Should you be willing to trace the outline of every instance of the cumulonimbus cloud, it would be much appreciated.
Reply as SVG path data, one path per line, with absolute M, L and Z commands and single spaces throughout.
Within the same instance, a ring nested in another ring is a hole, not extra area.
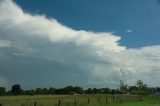
M 1 87 L 8 86 L 8 81 L 5 77 L 1 76 L 0 77 L 0 85 Z
M 9 47 L 11 44 L 11 42 L 6 40 L 0 40 L 0 48 L 2 48 Z
M 11 56 L 29 57 L 33 57 L 37 59 L 46 60 L 50 61 L 52 63 L 53 61 L 65 66 L 71 67 L 72 66 L 77 67 L 78 71 L 81 71 L 88 76 L 88 82 L 97 83 L 102 82 L 102 85 L 108 83 L 115 83 L 120 81 L 118 80 L 123 80 L 128 83 L 132 83 L 139 79 L 143 80 L 151 85 L 156 85 L 160 84 L 158 80 L 158 76 L 160 73 L 160 45 L 154 46 L 146 47 L 135 49 L 127 49 L 127 47 L 119 45 L 120 37 L 111 33 L 103 32 L 94 32 L 82 30 L 77 31 L 62 24 L 53 18 L 49 19 L 44 16 L 40 15 L 33 15 L 26 13 L 17 5 L 11 0 L 2 0 L 0 3 L 0 53 L 1 63 L 5 63 L 1 60 L 5 60 L 7 59 L 6 63 L 11 61 Z M 21 61 L 18 57 L 15 61 Z

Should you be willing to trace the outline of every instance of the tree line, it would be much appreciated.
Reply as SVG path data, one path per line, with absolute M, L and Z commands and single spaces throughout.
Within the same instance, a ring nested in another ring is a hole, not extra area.
M 152 87 L 152 89 L 147 86 L 147 84 L 145 84 L 140 80 L 138 80 L 134 86 L 129 86 L 126 84 L 121 80 L 120 82 L 120 86 L 119 89 L 112 89 L 105 87 L 107 88 L 93 88 L 83 89 L 82 87 L 78 86 L 69 86 L 62 88 L 39 88 L 28 90 L 23 90 L 19 84 L 14 84 L 11 89 L 11 90 L 8 91 L 7 92 L 5 87 L 0 87 L 0 95 L 45 95 L 62 94 L 113 94 L 111 95 L 118 94 L 132 94 L 147 95 L 152 93 L 152 94 L 156 92 L 160 92 L 160 88 L 158 87 L 153 89 Z

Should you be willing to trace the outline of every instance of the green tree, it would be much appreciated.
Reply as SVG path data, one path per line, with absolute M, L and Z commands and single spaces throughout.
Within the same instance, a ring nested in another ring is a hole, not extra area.
M 68 86 L 63 89 L 63 90 L 65 94 L 67 94 L 71 92 L 74 92 L 75 91 L 73 86 Z
M 5 95 L 6 93 L 6 88 L 4 87 L 0 87 L 0 95 Z
M 55 93 L 58 94 L 64 94 L 64 89 L 62 88 L 58 88 L 60 89 L 55 89 Z
M 104 88 L 103 91 L 104 94 L 110 94 L 111 93 L 111 89 L 107 88 Z
M 130 86 L 129 89 L 130 94 L 137 94 L 138 88 L 137 86 Z
M 116 90 L 112 89 L 111 92 L 111 93 L 113 96 L 116 92 Z
M 129 90 L 128 89 L 128 85 L 123 82 L 125 81 L 120 80 L 120 90 L 125 91 Z
M 144 81 L 138 80 L 136 84 L 138 88 L 138 94 L 148 94 L 149 92 L 149 90 L 147 84 L 145 84 L 142 82 Z
M 157 92 L 160 92 L 160 87 L 158 87 L 156 88 Z
M 14 95 L 21 95 L 23 92 L 23 90 L 22 90 L 20 85 L 18 84 L 16 84 L 12 86 L 11 93 Z
M 49 88 L 49 94 L 55 94 L 56 89 L 54 88 Z
M 50 94 L 49 93 L 49 90 L 47 88 L 43 88 L 41 94 L 46 95 Z
M 93 88 L 93 93 L 96 94 L 98 93 L 98 89 L 97 88 Z
M 88 88 L 86 91 L 87 94 L 92 94 L 93 92 L 92 88 Z
M 40 88 L 36 88 L 35 93 L 38 94 L 42 94 L 42 89 Z
M 27 90 L 23 91 L 23 94 L 26 95 L 34 95 L 34 90 Z
M 81 94 L 83 93 L 83 88 L 78 86 L 75 86 L 74 89 L 75 92 Z
M 129 89 L 129 91 L 133 91 L 138 90 L 138 87 L 136 86 L 130 86 Z

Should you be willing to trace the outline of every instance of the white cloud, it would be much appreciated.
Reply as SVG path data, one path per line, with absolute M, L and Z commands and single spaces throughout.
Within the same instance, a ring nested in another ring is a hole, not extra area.
M 4 87 L 8 86 L 8 82 L 6 78 L 2 76 L 0 76 L 0 87 Z
M 131 83 L 136 81 L 140 79 L 145 81 L 151 85 L 156 85 L 160 84 L 158 78 L 159 73 L 160 74 L 160 45 L 147 47 L 136 49 L 127 49 L 123 46 L 120 46 L 118 42 L 122 37 L 117 36 L 112 33 L 100 32 L 93 32 L 82 30 L 78 31 L 61 24 L 54 19 L 49 19 L 44 16 L 37 15 L 33 15 L 23 12 L 23 10 L 10 0 L 4 0 L 0 2 L 0 39 L 6 39 L 4 40 L 0 40 L 0 46 L 10 46 L 9 53 L 5 54 L 8 49 L 4 51 L 0 51 L 0 56 L 1 60 L 13 61 L 9 55 L 24 57 L 33 57 L 37 59 L 47 60 L 51 62 L 56 62 L 63 65 L 68 66 L 72 66 L 76 67 L 81 71 L 85 73 L 89 78 L 88 82 L 96 83 L 100 84 L 105 83 L 103 84 L 110 83 L 117 84 L 121 79 L 126 81 L 127 83 Z M 24 63 L 17 57 L 15 61 L 20 61 L 20 63 Z M 7 44 L 6 41 L 12 42 L 12 46 L 9 42 Z M 128 30 L 125 32 L 132 32 L 132 30 Z
M 124 32 L 129 33 L 130 33 L 134 30 L 129 29 Z
M 11 46 L 11 42 L 6 40 L 1 40 L 0 38 L 0 48 L 3 48 Z

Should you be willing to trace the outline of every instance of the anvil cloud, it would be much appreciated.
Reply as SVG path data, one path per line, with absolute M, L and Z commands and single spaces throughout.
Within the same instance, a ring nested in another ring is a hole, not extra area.
M 35 86 L 52 86 L 48 84 L 52 84 L 58 86 L 64 86 L 68 84 L 72 84 L 86 86 L 108 86 L 116 86 L 119 82 L 119 80 L 123 80 L 129 84 L 133 83 L 137 80 L 141 79 L 147 83 L 151 86 L 155 86 L 160 84 L 158 77 L 160 73 L 160 45 L 138 48 L 128 48 L 119 44 L 121 37 L 107 32 L 96 32 L 81 30 L 75 30 L 64 25 L 60 23 L 55 19 L 40 15 L 35 15 L 28 13 L 24 12 L 18 5 L 11 0 L 1 0 L 0 3 L 0 70 L 0 80 L 6 79 L 8 83 L 21 83 L 26 87 L 34 85 Z M 1 82 L 5 82 L 3 85 L 6 85 L 6 81 L 0 81 Z

